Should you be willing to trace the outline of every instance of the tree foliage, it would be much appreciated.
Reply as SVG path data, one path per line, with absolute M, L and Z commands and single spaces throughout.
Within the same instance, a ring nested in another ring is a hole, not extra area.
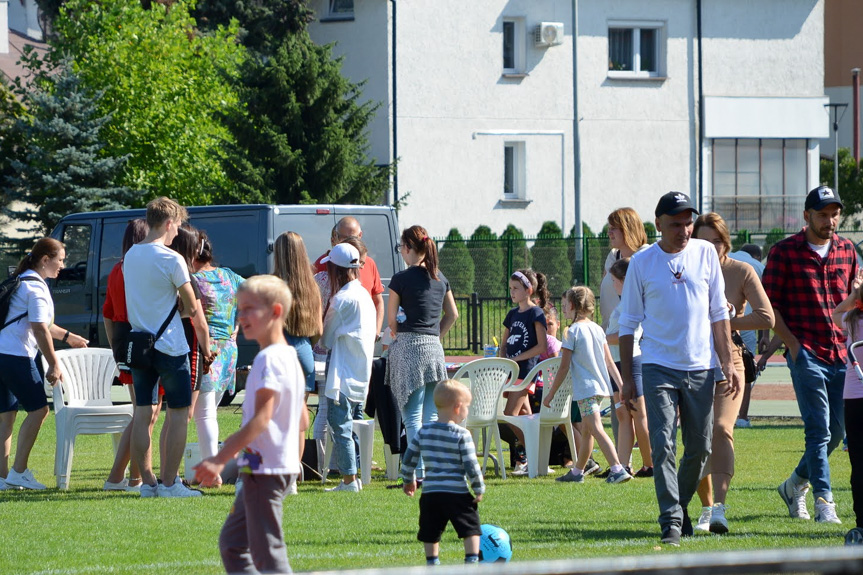
M 531 265 L 531 254 L 528 248 L 523 231 L 512 224 L 509 224 L 501 235 L 501 239 L 507 239 L 506 246 L 505 262 L 506 266 L 507 282 L 511 273 L 519 269 L 529 268 Z
M 120 178 L 127 158 L 104 153 L 105 145 L 101 136 L 104 128 L 111 118 L 97 111 L 102 94 L 92 95 L 82 87 L 80 78 L 65 63 L 51 73 L 40 72 L 26 91 L 19 89 L 19 93 L 28 109 L 28 116 L 21 115 L 10 128 L 11 137 L 18 142 L 10 157 L 10 171 L 1 183 L 8 198 L 21 202 L 18 210 L 8 212 L 18 221 L 36 222 L 44 233 L 50 232 L 60 219 L 68 213 L 127 208 L 135 196 L 130 189 L 116 184 Z
M 474 289 L 480 297 L 502 297 L 506 295 L 507 285 L 507 276 L 504 264 L 504 249 L 494 232 L 488 226 L 482 225 L 476 228 L 467 244 L 469 253 L 474 264 L 475 276 Z
M 840 148 L 838 156 L 839 164 L 839 187 L 838 192 L 843 203 L 842 220 L 843 225 L 850 220 L 856 221 L 859 227 L 859 219 L 853 217 L 863 212 L 863 172 L 857 164 L 848 148 Z M 820 162 L 820 179 L 823 184 L 833 187 L 834 181 L 834 163 L 833 159 L 822 158 Z
M 228 27 L 234 18 L 239 24 L 239 38 L 248 49 L 264 54 L 274 54 L 281 45 L 286 36 L 305 31 L 307 23 L 312 20 L 314 13 L 303 0 L 200 0 L 192 12 L 202 30 L 217 30 L 219 26 Z
M 457 228 L 451 228 L 439 255 L 440 269 L 450 283 L 451 290 L 455 296 L 466 296 L 474 292 L 474 265 L 464 240 Z
M 550 293 L 555 297 L 562 293 L 571 286 L 572 272 L 572 265 L 568 255 L 568 245 L 559 226 L 553 221 L 545 221 L 542 226 L 531 250 L 534 270 L 545 274 Z
M 113 114 L 102 133 L 108 155 L 129 158 L 122 184 L 145 192 L 136 198 L 135 205 L 142 205 L 151 198 L 160 195 L 172 196 L 187 205 L 208 204 L 213 197 L 224 195 L 231 186 L 222 165 L 223 141 L 230 138 L 230 133 L 216 117 L 237 107 L 237 96 L 229 81 L 243 59 L 244 49 L 236 43 L 236 27 L 216 29 L 212 34 L 200 35 L 189 12 L 190 0 L 178 0 L 167 6 L 154 2 L 148 11 L 139 3 L 126 0 L 67 0 L 60 9 L 54 23 L 53 51 L 46 57 L 55 63 L 60 58 L 70 58 L 86 87 L 103 95 L 98 104 L 101 114 Z
M 239 92 L 243 110 L 234 109 L 222 116 L 233 137 L 226 147 L 223 156 L 225 169 L 237 186 L 228 201 L 238 198 L 277 203 L 344 203 L 367 204 L 380 203 L 389 184 L 389 166 L 377 166 L 365 157 L 368 147 L 366 129 L 374 114 L 375 105 L 359 102 L 361 86 L 350 82 L 341 75 L 341 60 L 332 60 L 331 47 L 315 45 L 304 30 L 287 36 L 271 56 L 257 55 L 246 60 L 239 81 Z

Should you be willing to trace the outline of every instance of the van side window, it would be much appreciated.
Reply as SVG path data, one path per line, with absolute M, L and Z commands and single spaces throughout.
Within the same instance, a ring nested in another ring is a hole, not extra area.
M 87 266 L 92 229 L 90 225 L 68 225 L 64 227 L 62 241 L 65 245 L 66 255 L 65 268 L 59 272 L 56 282 L 56 286 L 67 286 L 84 284 L 87 276 Z
M 107 279 L 111 270 L 117 262 L 119 262 L 122 256 L 122 241 L 124 233 L 128 223 L 127 219 L 116 221 L 104 221 L 102 227 L 102 232 L 99 267 L 99 286 L 107 286 Z

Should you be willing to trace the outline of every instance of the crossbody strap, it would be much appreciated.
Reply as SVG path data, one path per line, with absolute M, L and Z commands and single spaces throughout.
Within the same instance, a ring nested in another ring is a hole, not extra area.
M 179 302 L 174 305 L 174 306 L 169 314 L 161 326 L 159 330 L 155 336 L 154 341 L 159 339 L 164 332 L 167 328 L 173 316 L 178 309 Z
M 25 312 L 14 318 L 4 323 L 0 330 L 1 331 L 7 327 L 23 318 L 29 314 L 26 310 Z M 44 284 L 44 280 L 36 277 L 30 276 L 25 276 L 20 278 L 21 281 L 42 281 Z

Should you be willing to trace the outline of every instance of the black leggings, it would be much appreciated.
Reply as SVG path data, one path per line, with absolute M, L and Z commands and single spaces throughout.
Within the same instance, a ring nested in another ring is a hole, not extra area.
M 856 524 L 857 528 L 863 528 L 863 399 L 845 399 L 844 403 L 846 435 L 848 442 L 848 450 L 851 466 L 851 476 L 850 480 L 854 510 L 856 517 Z

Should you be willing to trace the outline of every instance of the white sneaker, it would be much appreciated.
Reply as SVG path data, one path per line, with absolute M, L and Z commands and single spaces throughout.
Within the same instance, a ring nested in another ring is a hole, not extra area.
M 818 497 L 815 503 L 815 521 L 825 523 L 841 524 L 842 522 L 837 516 L 835 508 L 835 503 L 826 501 L 823 497 Z
M 298 495 L 297 476 L 293 474 L 287 488 L 286 495 Z
M 777 490 L 788 508 L 790 517 L 809 520 L 810 516 L 806 507 L 806 496 L 810 487 L 808 482 L 800 486 L 794 484 L 790 477 L 780 485 Z
M 525 461 L 524 463 L 516 463 L 516 464 L 511 474 L 515 476 L 524 476 L 529 474 L 528 465 Z
M 170 498 L 197 497 L 201 497 L 202 493 L 199 491 L 190 489 L 183 484 L 181 480 L 175 480 L 172 486 L 167 487 L 163 484 L 159 484 L 157 488 L 158 490 L 158 497 Z
M 115 482 L 105 481 L 103 487 L 103 491 L 115 491 L 136 492 L 140 492 L 141 486 L 140 484 L 135 486 L 130 486 L 128 478 L 124 478 L 121 482 Z
M 45 490 L 46 486 L 35 479 L 30 469 L 26 469 L 23 473 L 19 473 L 10 468 L 6 479 L 6 485 L 15 486 L 25 489 L 38 490 Z
M 348 492 L 359 492 L 361 489 L 361 484 L 359 479 L 355 479 L 352 483 L 345 483 L 342 479 L 336 487 L 324 490 L 327 492 L 339 492 L 343 491 Z
M 693 528 L 695 532 L 708 533 L 710 532 L 710 526 L 713 510 L 714 508 L 707 506 L 702 507 L 702 511 L 697 523 Z
M 143 483 L 139 486 L 138 491 L 142 498 L 154 498 L 159 496 L 159 485 L 151 485 Z
M 709 520 L 709 532 L 717 534 L 726 534 L 729 529 L 725 513 L 727 508 L 723 503 L 715 503 L 713 507 L 712 506 L 711 516 Z

